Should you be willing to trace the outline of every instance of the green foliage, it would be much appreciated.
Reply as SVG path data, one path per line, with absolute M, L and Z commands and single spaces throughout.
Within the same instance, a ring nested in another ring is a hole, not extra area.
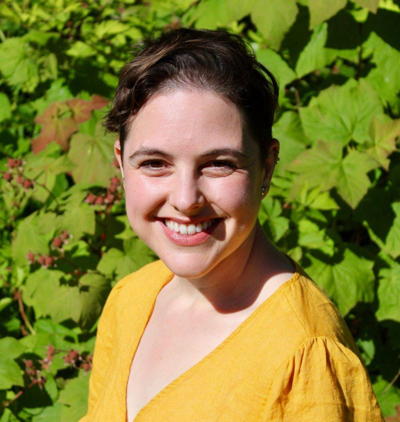
M 1 400 L 0 421 L 75 422 L 85 413 L 87 388 L 97 320 L 108 293 L 115 281 L 156 257 L 131 231 L 125 213 L 119 176 L 113 162 L 113 137 L 104 133 L 101 122 L 113 93 L 121 66 L 132 57 L 133 46 L 145 38 L 175 27 L 226 28 L 247 38 L 259 60 L 276 75 L 280 85 L 280 106 L 273 134 L 281 141 L 281 156 L 270 191 L 260 208 L 260 222 L 272 240 L 301 264 L 338 305 L 353 332 L 385 415 L 393 415 L 400 400 L 399 367 L 400 339 L 400 156 L 398 150 L 400 130 L 400 44 L 397 31 L 400 20 L 399 2 L 394 0 L 289 0 L 154 0 L 148 3 L 137 0 L 100 0 L 92 3 L 79 0 L 4 0 L 0 5 L 0 192 L 0 333 L 0 392 Z

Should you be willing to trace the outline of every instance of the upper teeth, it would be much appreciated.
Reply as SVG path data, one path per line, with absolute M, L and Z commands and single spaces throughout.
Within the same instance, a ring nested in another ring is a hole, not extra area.
M 165 223 L 166 225 L 169 229 L 181 234 L 186 234 L 190 235 L 201 232 L 202 231 L 206 229 L 211 225 L 211 221 L 206 221 L 202 223 L 196 224 L 180 224 L 174 221 L 170 220 L 166 220 Z

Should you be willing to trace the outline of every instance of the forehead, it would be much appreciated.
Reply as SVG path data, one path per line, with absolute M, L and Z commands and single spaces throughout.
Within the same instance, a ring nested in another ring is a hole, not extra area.
M 204 149 L 227 148 L 234 148 L 248 151 L 253 149 L 256 154 L 258 149 L 255 143 L 248 141 L 244 129 L 242 114 L 236 105 L 222 96 L 212 91 L 200 89 L 179 88 L 159 92 L 153 95 L 138 112 L 133 119 L 125 142 L 125 148 L 128 155 L 141 148 L 162 148 L 171 151 L 201 153 Z

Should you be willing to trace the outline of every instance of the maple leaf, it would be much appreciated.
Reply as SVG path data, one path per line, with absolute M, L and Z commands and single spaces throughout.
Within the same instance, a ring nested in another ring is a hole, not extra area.
M 72 134 L 78 130 L 79 124 L 90 119 L 92 111 L 104 107 L 108 101 L 104 98 L 95 94 L 90 100 L 76 98 L 58 102 L 52 103 L 43 113 L 36 117 L 35 122 L 43 126 L 39 135 L 32 140 L 32 152 L 37 153 L 44 149 L 50 142 L 57 142 L 65 152 L 69 149 L 69 140 Z

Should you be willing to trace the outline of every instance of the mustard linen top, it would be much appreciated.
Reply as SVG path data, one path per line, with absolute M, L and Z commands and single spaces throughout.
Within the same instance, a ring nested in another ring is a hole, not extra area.
M 216 348 L 200 361 L 168 385 L 140 410 L 134 422 L 379 422 L 383 420 L 364 367 L 356 353 L 356 347 L 347 327 L 334 306 L 316 285 L 304 275 L 297 272 L 269 297 Z M 88 413 L 80 422 L 127 422 L 126 395 L 131 362 L 153 309 L 156 298 L 162 287 L 171 280 L 172 274 L 161 261 L 157 261 L 122 279 L 112 290 L 103 311 L 99 324 L 90 383 Z

